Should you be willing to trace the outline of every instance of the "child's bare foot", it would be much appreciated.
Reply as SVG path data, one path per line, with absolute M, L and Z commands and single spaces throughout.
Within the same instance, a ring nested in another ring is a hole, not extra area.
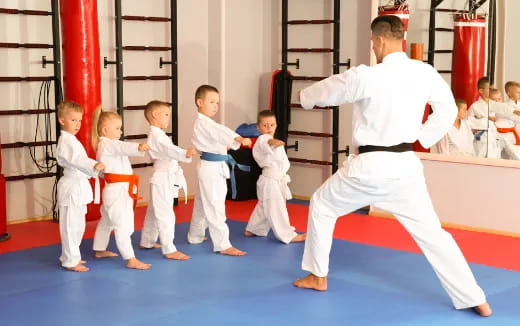
M 319 291 L 326 291 L 327 289 L 327 278 L 325 277 L 318 277 L 311 273 L 307 276 L 301 279 L 294 281 L 293 284 L 294 286 L 307 289 L 311 289 Z
M 179 251 L 176 251 L 171 253 L 165 255 L 165 256 L 167 259 L 180 260 L 187 260 L 191 257 Z
M 220 254 L 234 256 L 242 256 L 246 255 L 246 252 L 233 247 L 230 247 L 230 248 L 220 251 Z
M 306 235 L 307 237 L 306 233 L 302 233 L 304 234 L 299 234 L 294 237 L 291 241 L 291 243 L 294 242 L 302 242 L 306 240 Z
M 492 311 L 490 306 L 487 302 L 477 306 L 473 307 L 474 311 L 483 317 L 488 317 L 492 315 Z
M 150 269 L 151 268 L 151 264 L 148 264 L 141 261 L 134 257 L 127 260 L 127 262 L 126 267 L 131 269 L 146 270 Z
M 118 254 L 111 251 L 105 250 L 103 251 L 95 251 L 95 257 L 98 258 L 102 258 L 115 257 L 119 256 Z
M 156 243 L 151 247 L 147 247 L 140 245 L 139 247 L 142 249 L 152 249 L 161 248 L 161 245 L 157 243 Z
M 84 260 L 80 260 L 79 264 L 84 264 L 87 262 Z
M 249 237 L 256 236 L 255 234 L 251 232 L 246 230 L 246 232 L 245 230 L 243 234 L 245 235 L 243 236 Z
M 79 264 L 73 267 L 66 268 L 66 270 L 77 272 L 85 272 L 89 271 L 89 268 L 80 263 Z

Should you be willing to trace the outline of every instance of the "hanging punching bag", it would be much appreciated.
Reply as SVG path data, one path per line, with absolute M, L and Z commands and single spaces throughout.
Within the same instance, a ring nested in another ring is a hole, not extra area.
M 378 9 L 378 14 L 379 16 L 388 15 L 393 15 L 399 17 L 402 21 L 404 25 L 404 30 L 405 34 L 404 39 L 402 43 L 403 47 L 402 46 L 403 51 L 406 51 L 406 35 L 408 28 L 409 17 L 409 13 L 408 4 L 404 3 L 400 5 L 388 6 L 380 6 Z
M 292 87 L 292 76 L 290 72 L 286 70 L 276 70 L 272 76 L 270 103 L 270 108 L 274 113 L 276 117 L 278 127 L 276 128 L 275 138 L 279 139 L 287 143 L 288 131 L 288 126 L 290 123 L 290 111 Z
M 485 48 L 486 34 L 486 20 L 483 16 L 463 14 L 459 14 L 455 16 L 454 27 L 452 66 L 452 74 L 451 85 L 454 96 L 457 98 L 466 100 L 468 107 L 480 97 L 477 88 L 477 81 L 486 74 L 484 68 L 486 56 Z
M 100 55 L 98 25 L 97 0 L 76 0 L 72 1 L 60 1 L 60 12 L 63 54 L 63 76 L 64 98 L 79 103 L 84 109 L 81 129 L 76 136 L 84 146 L 89 157 L 95 158 L 96 154 L 91 143 L 91 134 L 92 116 L 95 109 L 101 106 L 101 88 Z M 100 218 L 99 205 L 89 204 L 87 214 L 87 220 L 94 220 Z

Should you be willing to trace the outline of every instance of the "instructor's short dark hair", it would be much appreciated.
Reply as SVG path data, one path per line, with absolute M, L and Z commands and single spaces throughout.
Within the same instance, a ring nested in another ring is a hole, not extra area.
M 374 35 L 381 36 L 389 39 L 400 40 L 404 40 L 404 24 L 400 18 L 394 15 L 384 15 L 376 17 L 372 22 L 371 25 L 371 30 Z

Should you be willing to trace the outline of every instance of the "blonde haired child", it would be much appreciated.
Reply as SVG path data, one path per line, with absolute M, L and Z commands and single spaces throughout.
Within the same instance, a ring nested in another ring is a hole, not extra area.
M 70 101 L 64 101 L 58 105 L 58 121 L 61 127 L 61 133 L 57 146 L 57 164 L 63 168 L 63 175 L 60 179 L 57 186 L 57 200 L 59 211 L 59 226 L 62 249 L 60 260 L 63 267 L 68 270 L 79 272 L 85 272 L 90 269 L 84 265 L 85 261 L 81 260 L 81 255 L 79 247 L 85 230 L 85 217 L 87 206 L 93 199 L 92 190 L 88 181 L 89 177 L 97 177 L 99 171 L 104 169 L 104 164 L 89 158 L 83 146 L 75 136 L 80 129 L 83 115 L 83 108 L 77 103 Z
M 119 140 L 122 134 L 122 119 L 116 112 L 103 112 L 99 109 L 95 111 L 92 123 L 93 128 L 92 133 L 93 146 L 97 149 L 97 159 L 105 164 L 104 178 L 106 183 L 102 194 L 101 218 L 97 226 L 94 238 L 93 248 L 95 252 L 95 257 L 100 258 L 117 256 L 117 254 L 107 250 L 111 231 L 114 231 L 117 248 L 121 254 L 122 258 L 126 260 L 126 268 L 145 270 L 151 268 L 151 264 L 146 264 L 136 258 L 132 247 L 131 236 L 134 230 L 134 203 L 137 199 L 138 183 L 138 176 L 133 173 L 128 156 L 143 156 L 145 151 L 149 150 L 149 145 L 129 142 L 124 142 Z

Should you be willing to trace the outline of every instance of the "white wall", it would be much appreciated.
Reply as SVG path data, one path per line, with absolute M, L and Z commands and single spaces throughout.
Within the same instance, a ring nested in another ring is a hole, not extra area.
M 192 124 L 196 114 L 193 98 L 194 91 L 198 85 L 208 82 L 208 0 L 179 0 L 178 5 L 179 106 L 179 145 L 188 146 L 190 142 Z M 7 182 L 7 214 L 10 221 L 41 216 L 51 215 L 51 193 L 53 178 Z M 50 17 L 11 15 L 1 14 L 0 19 L 0 42 L 41 43 L 52 43 Z M 40 76 L 53 74 L 51 64 L 45 69 L 41 68 L 41 56 L 46 55 L 48 59 L 52 59 L 52 50 L 0 49 L 2 60 L 0 64 L 0 76 Z M 148 45 L 165 46 L 170 44 L 168 23 L 123 22 L 123 45 Z M 0 109 L 35 108 L 41 83 L 0 83 Z M 142 105 L 153 99 L 170 100 L 169 81 L 146 81 L 125 82 L 124 105 Z M 170 74 L 169 66 L 159 70 L 159 56 L 169 59 L 169 52 L 134 52 L 124 51 L 124 75 L 161 75 Z M 26 116 L 8 117 L 0 116 L 0 135 L 4 144 L 19 141 L 31 141 L 34 136 L 36 116 Z M 106 56 L 112 61 L 115 57 L 114 11 L 113 1 L 98 1 L 100 44 L 100 58 Z M 2 153 L 3 165 L 2 172 L 5 176 L 38 172 L 29 158 L 28 149 L 3 149 Z M 149 1 L 124 0 L 122 6 L 123 14 L 146 16 L 169 16 L 169 0 L 153 0 L 153 7 Z M 103 106 L 108 109 L 116 109 L 115 68 L 102 69 L 102 92 Z M 25 9 L 50 10 L 50 1 L 32 0 L 0 0 L 0 7 Z M 125 134 L 146 133 L 147 126 L 140 110 L 125 114 Z M 185 167 L 190 193 L 193 194 L 196 188 L 195 163 Z M 146 179 L 150 172 L 148 168 L 135 170 Z M 145 201 L 148 197 L 148 186 L 140 188 Z M 137 159 L 132 162 L 145 161 Z
M 370 1 L 362 1 L 346 0 L 341 2 L 340 58 L 343 63 L 350 57 L 353 65 L 370 64 L 370 26 L 372 5 Z M 332 33 L 332 25 L 298 25 L 289 27 L 288 40 L 288 47 L 305 48 L 331 48 L 333 44 Z M 331 173 L 331 167 L 314 165 L 293 163 L 289 172 L 292 180 L 291 189 L 295 195 L 304 196 L 310 196 Z M 292 110 L 291 124 L 288 130 L 306 131 L 332 133 L 332 112 L 317 110 L 310 111 Z M 288 60 L 293 63 L 296 59 L 300 58 L 300 70 L 290 67 L 294 75 L 315 76 L 329 76 L 332 72 L 332 54 L 321 54 L 289 53 Z M 289 20 L 296 19 L 333 19 L 332 1 L 299 0 L 289 2 Z M 289 151 L 289 156 L 293 157 L 327 161 L 331 161 L 331 140 L 327 139 L 311 137 L 290 137 L 288 144 L 292 144 L 295 140 L 299 141 L 300 152 Z M 345 105 L 340 108 L 340 133 L 339 137 L 340 150 L 351 144 L 351 105 Z M 293 102 L 297 103 L 296 95 L 298 90 L 311 84 L 307 81 L 294 81 L 293 86 Z M 278 41 L 275 51 L 281 54 L 281 43 Z M 278 19 L 276 23 L 279 27 L 277 33 L 281 33 L 281 27 Z M 340 165 L 346 156 L 340 155 Z

